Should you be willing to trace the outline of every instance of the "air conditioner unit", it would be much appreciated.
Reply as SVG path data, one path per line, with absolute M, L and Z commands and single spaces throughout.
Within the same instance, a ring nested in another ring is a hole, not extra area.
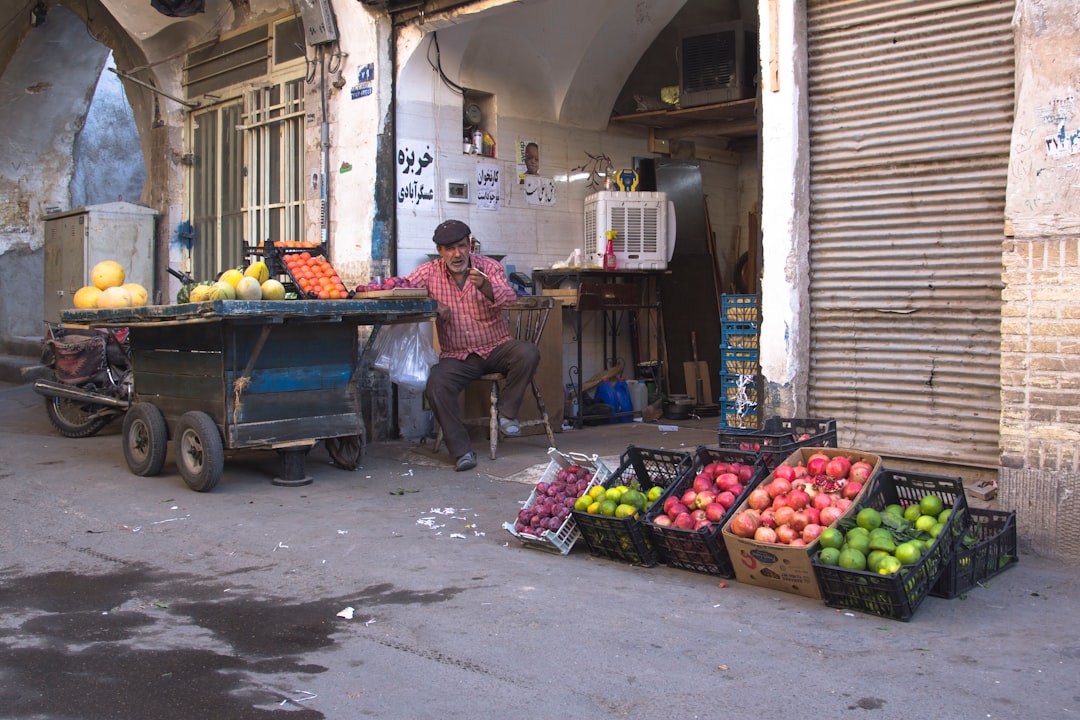
M 679 48 L 680 106 L 684 108 L 749 98 L 756 94 L 754 81 L 758 64 L 758 36 L 756 27 L 739 20 L 709 26 L 693 35 L 681 38 Z
M 613 230 L 617 233 L 613 243 L 618 269 L 666 269 L 675 246 L 675 218 L 674 205 L 664 192 L 630 192 L 600 191 L 585 198 L 584 240 L 583 247 L 586 262 L 602 267 L 608 231 Z

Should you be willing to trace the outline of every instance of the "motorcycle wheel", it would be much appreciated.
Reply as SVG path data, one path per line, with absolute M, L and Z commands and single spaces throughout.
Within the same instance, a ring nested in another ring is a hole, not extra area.
M 115 414 L 100 416 L 96 414 L 105 408 L 101 406 L 66 398 L 46 397 L 45 402 L 46 411 L 51 424 L 64 436 L 70 438 L 83 438 L 95 435 L 114 418 Z
M 168 429 L 163 415 L 157 407 L 148 402 L 137 402 L 130 407 L 125 416 L 123 426 L 123 452 L 129 468 L 134 474 L 145 477 L 157 476 L 161 471 L 166 458 L 168 443 Z
M 198 492 L 208 492 L 216 486 L 222 474 L 224 462 L 224 451 L 222 438 L 217 426 L 209 415 L 200 411 L 189 411 L 182 416 L 176 428 L 175 447 L 176 463 L 183 478 L 190 488 Z

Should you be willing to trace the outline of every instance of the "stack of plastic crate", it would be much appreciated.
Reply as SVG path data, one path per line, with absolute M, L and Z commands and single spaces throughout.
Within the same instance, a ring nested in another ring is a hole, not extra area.
M 720 427 L 747 429 L 758 429 L 760 422 L 759 397 L 759 308 L 757 295 L 733 295 L 723 294 L 722 298 L 721 343 L 721 400 Z

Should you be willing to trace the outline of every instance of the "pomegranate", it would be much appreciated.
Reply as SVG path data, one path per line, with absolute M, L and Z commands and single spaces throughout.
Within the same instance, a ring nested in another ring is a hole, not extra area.
M 800 510 L 806 507 L 809 502 L 809 496 L 805 491 L 798 489 L 794 489 L 787 494 L 787 504 L 795 510 Z
M 830 526 L 842 517 L 843 512 L 838 506 L 835 505 L 824 508 L 819 511 L 819 524 L 826 526 Z
M 807 544 L 811 543 L 819 537 L 823 528 L 819 525 L 814 523 L 810 523 L 802 530 L 801 537 Z
M 756 511 L 750 510 L 745 510 L 736 514 L 732 519 L 729 525 L 729 530 L 737 536 L 745 538 L 751 538 L 760 524 L 760 518 Z
M 768 494 L 774 498 L 784 495 L 791 491 L 792 485 L 790 481 L 783 478 L 775 477 L 766 487 Z
M 798 535 L 794 529 L 792 529 L 790 525 L 781 525 L 776 528 L 775 534 L 778 542 L 786 545 L 791 543 Z
M 825 454 L 820 452 L 811 455 L 807 460 L 806 465 L 806 472 L 812 476 L 825 474 L 825 470 L 830 458 Z
M 834 457 L 826 464 L 825 473 L 831 477 L 837 479 L 847 479 L 851 467 L 851 463 L 850 459 L 844 456 L 839 455 Z
M 750 508 L 761 511 L 768 507 L 772 504 L 773 500 L 770 495 L 766 490 L 760 488 L 756 488 L 748 495 L 747 503 Z
M 842 489 L 842 497 L 849 500 L 853 500 L 858 495 L 862 488 L 862 483 L 856 482 L 847 482 Z
M 848 477 L 849 481 L 854 481 L 865 484 L 869 477 L 873 469 L 871 465 L 865 461 L 858 461 L 852 464 Z
M 753 537 L 755 541 L 766 543 L 777 543 L 777 533 L 769 527 L 759 526 L 754 533 Z
M 795 470 L 792 466 L 786 465 L 780 465 L 773 471 L 774 478 L 784 479 L 789 482 L 795 478 Z

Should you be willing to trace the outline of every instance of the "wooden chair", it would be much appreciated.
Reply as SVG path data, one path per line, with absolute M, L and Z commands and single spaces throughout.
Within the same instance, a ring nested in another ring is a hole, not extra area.
M 551 311 L 555 304 L 554 298 L 542 296 L 523 296 L 506 309 L 506 313 L 511 337 L 538 345 Z M 498 406 L 500 382 L 507 380 L 503 373 L 488 373 L 473 381 L 490 383 L 489 414 L 485 417 L 464 418 L 465 426 L 489 426 L 490 458 L 495 460 L 500 436 L 507 436 L 500 426 Z M 534 376 L 530 386 L 541 418 L 530 420 L 520 420 L 518 424 L 522 431 L 525 427 L 543 425 L 550 446 L 555 447 L 555 439 L 541 393 Z M 443 440 L 442 428 L 438 426 L 434 447 L 435 454 L 439 451 Z

